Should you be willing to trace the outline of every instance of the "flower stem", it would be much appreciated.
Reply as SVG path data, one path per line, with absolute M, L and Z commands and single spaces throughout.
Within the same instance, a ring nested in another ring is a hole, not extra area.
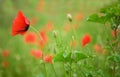
M 113 62 L 113 69 L 112 74 L 113 72 L 112 77 L 114 77 L 116 76 L 116 62 Z M 115 40 L 117 40 L 117 29 L 114 30 Z M 113 48 L 113 54 L 115 54 L 115 50 L 114 49 L 116 48 Z
M 45 77 L 47 77 L 47 72 L 45 63 L 43 63 L 45 72 Z
M 77 35 L 73 24 L 71 21 L 70 23 L 72 27 L 72 30 L 74 39 L 77 39 Z
M 53 62 L 51 65 L 55 74 L 55 77 L 58 77 L 54 67 Z
M 65 63 L 63 63 L 64 73 L 64 77 L 66 77 L 66 74 Z
M 43 40 L 41 36 L 40 35 L 39 31 L 32 26 L 30 26 L 37 34 L 41 41 L 42 40 Z
M 39 36 L 40 40 L 43 40 L 40 35 L 38 30 L 36 29 L 32 26 L 30 26 L 37 34 Z M 47 72 L 45 62 L 43 62 L 44 69 L 45 73 L 45 77 L 47 77 Z M 44 55 L 42 55 L 42 60 L 44 60 Z M 44 47 L 43 50 L 44 52 Z
M 72 70 L 71 66 L 72 68 L 72 63 L 70 63 L 70 77 L 73 77 L 71 76 L 72 74 Z

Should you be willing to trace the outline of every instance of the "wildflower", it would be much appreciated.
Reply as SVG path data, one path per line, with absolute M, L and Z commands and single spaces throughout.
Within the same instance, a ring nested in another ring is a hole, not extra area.
M 2 53 L 3 58 L 4 57 L 8 57 L 10 53 L 8 52 L 10 51 L 4 50 Z
M 50 21 L 46 24 L 45 29 L 47 31 L 51 31 L 53 28 L 53 22 Z
M 114 36 L 115 38 L 115 32 L 112 30 L 111 34 L 113 38 Z M 119 31 L 117 28 L 116 33 L 116 37 L 118 35 Z
M 44 58 L 44 61 L 48 63 L 52 63 L 52 61 L 53 55 L 51 53 L 50 55 L 46 55 Z
M 91 42 L 91 36 L 89 34 L 85 34 L 82 39 L 82 46 L 84 46 Z
M 31 33 L 27 33 L 24 38 L 24 41 L 27 43 L 35 43 L 36 41 L 36 35 L 34 33 L 30 32 Z
M 44 48 L 45 44 L 43 40 L 40 40 L 39 43 L 40 47 L 43 48 Z
M 32 56 L 38 59 L 42 58 L 42 51 L 38 50 L 31 50 L 31 52 L 30 52 Z
M 48 38 L 45 32 L 44 31 L 40 31 L 40 34 L 41 38 L 45 44 L 48 40 Z
M 48 40 L 48 38 L 45 32 L 46 31 L 40 31 L 41 40 L 40 38 L 39 43 L 39 44 L 43 49 Z
M 81 14 L 77 14 L 76 19 L 77 20 L 79 21 L 83 19 L 83 15 Z
M 2 64 L 2 66 L 6 68 L 6 67 L 10 66 L 9 65 L 8 61 L 3 61 Z
M 94 50 L 98 53 L 104 53 L 102 52 L 103 50 L 101 46 L 102 45 L 97 44 L 94 45 Z
M 14 36 L 18 34 L 19 34 L 23 35 L 28 29 L 30 24 L 29 20 L 25 17 L 21 11 L 18 11 L 18 13 L 16 17 L 13 21 L 12 28 L 12 36 Z
M 44 0 L 40 0 L 38 3 L 38 11 L 40 11 L 40 13 L 43 9 L 45 3 Z
M 77 41 L 75 40 L 70 42 L 70 46 L 75 48 L 76 46 L 77 48 Z

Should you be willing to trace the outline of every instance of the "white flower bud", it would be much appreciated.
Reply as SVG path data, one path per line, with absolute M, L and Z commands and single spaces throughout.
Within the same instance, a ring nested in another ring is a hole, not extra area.
M 57 36 L 57 32 L 55 31 L 53 31 L 53 35 L 55 39 Z
M 72 16 L 69 12 L 67 15 L 68 20 L 71 22 L 72 22 Z

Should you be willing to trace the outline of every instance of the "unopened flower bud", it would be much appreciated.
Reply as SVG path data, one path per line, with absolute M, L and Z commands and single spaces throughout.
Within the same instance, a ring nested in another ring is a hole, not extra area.
M 72 16 L 69 12 L 67 15 L 68 20 L 71 22 L 72 22 Z
M 55 31 L 53 31 L 53 35 L 55 39 L 57 36 L 57 32 Z

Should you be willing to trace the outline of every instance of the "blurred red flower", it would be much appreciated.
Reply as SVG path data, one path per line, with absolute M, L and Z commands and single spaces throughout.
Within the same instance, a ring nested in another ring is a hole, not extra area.
M 39 43 L 40 47 L 43 48 L 44 48 L 45 44 L 43 40 L 40 40 Z
M 35 43 L 37 39 L 36 36 L 36 34 L 31 32 L 30 32 L 26 34 L 24 38 L 24 41 L 27 43 Z
M 33 17 L 32 19 L 31 17 L 30 23 L 31 21 L 31 25 L 35 25 L 37 23 L 38 19 L 37 17 Z
M 98 53 L 103 53 L 103 49 L 102 49 L 101 45 L 97 44 L 94 45 L 94 50 Z
M 47 31 L 51 31 L 53 28 L 53 22 L 50 21 L 46 24 L 45 29 Z
M 77 48 L 77 41 L 75 40 L 70 42 L 70 46 L 75 48 L 76 46 Z
M 115 33 L 112 29 L 111 35 L 114 37 L 115 37 Z M 117 28 L 116 33 L 117 36 L 119 32 L 119 31 Z
M 40 38 L 39 43 L 39 44 L 43 49 L 45 45 L 48 41 L 48 38 L 45 32 L 46 31 L 40 31 L 41 40 Z
M 3 67 L 7 68 L 9 65 L 8 61 L 3 61 L 2 64 Z
M 85 34 L 82 39 L 82 46 L 84 46 L 91 42 L 91 36 L 89 34 Z
M 32 56 L 38 59 L 42 58 L 42 51 L 38 50 L 31 50 L 31 52 L 30 52 Z
M 5 50 L 2 52 L 2 56 L 4 57 L 8 57 L 10 55 L 9 51 Z
M 40 11 L 40 13 L 43 9 L 45 3 L 44 0 L 40 0 L 38 3 L 38 11 Z
M 25 17 L 21 11 L 18 11 L 18 13 L 16 17 L 13 21 L 12 28 L 12 36 L 14 36 L 18 34 L 19 34 L 23 35 L 28 29 L 30 24 L 29 20 Z
M 45 32 L 46 31 L 40 31 L 40 35 L 42 40 L 46 43 L 48 40 L 48 38 Z
M 76 15 L 76 20 L 80 21 L 81 20 L 83 19 L 83 15 L 80 13 Z
M 48 63 L 52 63 L 52 61 L 53 55 L 51 53 L 50 55 L 46 55 L 44 58 L 44 61 Z

